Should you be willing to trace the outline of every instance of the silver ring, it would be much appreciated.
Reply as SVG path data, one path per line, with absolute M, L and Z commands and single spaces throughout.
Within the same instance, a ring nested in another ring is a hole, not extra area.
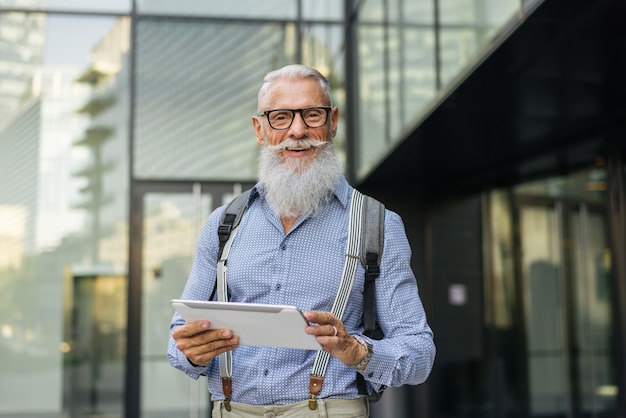
M 334 335 L 332 336 L 337 336 L 338 331 L 336 327 L 334 326 L 332 326 L 334 330 Z

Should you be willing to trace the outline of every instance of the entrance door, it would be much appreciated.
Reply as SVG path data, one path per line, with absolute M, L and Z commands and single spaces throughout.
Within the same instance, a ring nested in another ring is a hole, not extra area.
M 529 412 L 531 417 L 565 417 L 569 418 L 613 416 L 616 410 L 617 389 L 613 372 L 615 363 L 611 347 L 612 327 L 610 280 L 611 259 L 607 233 L 607 219 L 603 206 L 587 202 L 521 197 L 518 201 L 520 233 L 521 262 L 526 340 Z
M 123 397 L 124 355 L 126 331 L 126 295 L 127 281 L 125 276 L 120 274 L 91 271 L 84 271 L 75 267 L 69 270 L 66 292 L 65 342 L 61 348 L 64 352 L 64 408 L 71 417 L 84 417 L 119 416 L 121 408 L 120 401 Z
M 195 381 L 169 365 L 166 356 L 169 326 L 173 311 L 169 303 L 171 299 L 180 297 L 192 264 L 197 240 L 204 221 L 211 211 L 241 191 L 242 184 L 158 183 L 146 183 L 138 187 L 141 205 L 141 268 L 136 270 L 141 272 L 140 300 L 141 310 L 140 332 L 141 336 L 139 364 L 140 396 L 139 410 L 141 418 L 193 418 L 210 416 L 210 403 L 205 377 Z

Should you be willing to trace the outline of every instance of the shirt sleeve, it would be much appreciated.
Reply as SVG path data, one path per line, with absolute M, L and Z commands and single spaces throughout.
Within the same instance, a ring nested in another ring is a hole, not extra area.
M 375 302 L 378 322 L 384 334 L 383 340 L 370 340 L 374 348 L 374 353 L 366 368 L 361 372 L 366 380 L 377 390 L 386 386 L 416 385 L 424 382 L 431 372 L 436 352 L 432 331 L 428 324 L 425 312 L 419 296 L 417 282 L 410 265 L 411 251 L 402 220 L 396 213 L 387 210 L 385 218 L 385 234 L 380 276 L 376 280 Z
M 225 206 L 213 212 L 207 219 L 199 237 L 193 264 L 182 295 L 180 299 L 199 300 L 209 300 L 216 282 L 217 252 L 219 246 L 217 232 L 221 213 Z M 176 347 L 176 343 L 172 337 L 172 331 L 185 323 L 178 313 L 174 313 L 170 326 L 167 356 L 170 364 L 174 367 L 184 372 L 189 376 L 196 379 L 201 375 L 209 374 L 217 360 L 206 366 L 193 366 L 181 351 Z

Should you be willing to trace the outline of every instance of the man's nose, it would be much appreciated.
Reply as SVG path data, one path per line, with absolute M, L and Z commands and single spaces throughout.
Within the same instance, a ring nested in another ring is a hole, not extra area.
M 302 132 L 308 128 L 300 112 L 294 112 L 294 118 L 291 125 L 290 129 L 295 132 Z

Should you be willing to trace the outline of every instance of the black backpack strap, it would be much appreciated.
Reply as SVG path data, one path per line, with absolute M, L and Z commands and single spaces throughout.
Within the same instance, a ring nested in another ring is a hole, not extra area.
M 217 232 L 219 239 L 219 246 L 217 260 L 219 260 L 222 254 L 225 245 L 229 238 L 232 231 L 238 226 L 245 211 L 247 203 L 251 190 L 251 188 L 235 197 L 228 205 L 220 217 L 220 224 Z M 214 285 L 213 290 L 209 299 L 210 300 L 214 299 L 216 291 L 216 286 Z
M 382 339 L 383 334 L 376 320 L 375 299 L 375 282 L 380 274 L 380 262 L 383 250 L 384 236 L 384 205 L 375 199 L 366 195 L 364 215 L 362 221 L 364 222 L 362 231 L 360 256 L 361 262 L 365 270 L 364 297 L 363 313 L 364 329 L 364 335 L 376 340 Z
M 217 231 L 219 238 L 219 247 L 217 259 L 221 257 L 225 243 L 227 242 L 233 229 L 234 229 L 238 226 L 245 211 L 247 202 L 251 191 L 250 189 L 235 197 L 227 206 L 220 219 L 220 224 Z
M 360 253 L 360 260 L 365 270 L 363 314 L 364 330 L 364 335 L 376 340 L 382 339 L 384 335 L 376 320 L 375 297 L 375 283 L 380 274 L 380 261 L 382 256 L 384 240 L 384 212 L 385 208 L 383 204 L 370 196 L 365 196 L 364 204 L 365 206 L 364 211 Z M 360 394 L 368 396 L 370 402 L 376 402 L 382 395 L 382 391 L 369 393 L 363 375 L 357 372 L 357 387 Z

